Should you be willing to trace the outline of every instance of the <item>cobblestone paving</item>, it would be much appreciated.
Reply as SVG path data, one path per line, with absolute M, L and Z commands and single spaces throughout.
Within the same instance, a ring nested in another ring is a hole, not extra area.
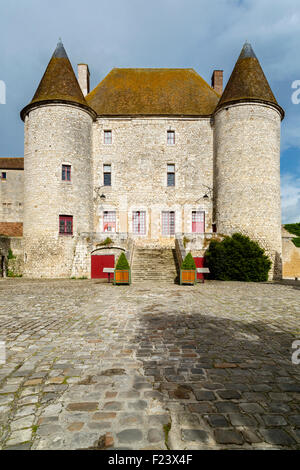
M 292 365 L 291 358 L 293 341 L 300 338 L 300 288 L 271 284 L 221 283 L 211 281 L 194 287 L 144 283 L 118 287 L 89 280 L 37 281 L 16 279 L 0 281 L 0 339 L 7 343 L 7 362 L 0 367 L 0 449 L 162 449 L 287 448 L 300 449 L 300 365 Z

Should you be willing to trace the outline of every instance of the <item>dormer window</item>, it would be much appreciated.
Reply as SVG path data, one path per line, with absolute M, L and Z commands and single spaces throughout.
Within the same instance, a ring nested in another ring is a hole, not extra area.
M 111 144 L 112 144 L 112 131 L 110 130 L 104 130 L 104 144 L 108 145 Z
M 167 144 L 170 145 L 175 145 L 175 131 L 173 131 L 169 130 L 168 132 L 167 130 Z

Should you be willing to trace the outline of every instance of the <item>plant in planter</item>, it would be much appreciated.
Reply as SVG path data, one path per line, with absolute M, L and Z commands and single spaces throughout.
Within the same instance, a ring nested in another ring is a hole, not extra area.
M 185 258 L 181 266 L 180 273 L 180 284 L 190 284 L 194 285 L 196 282 L 197 277 L 196 274 L 196 265 L 191 253 L 188 253 Z
M 126 257 L 124 253 L 122 252 L 117 262 L 114 273 L 114 283 L 115 285 L 126 284 L 130 284 L 131 282 L 131 273 L 129 264 Z

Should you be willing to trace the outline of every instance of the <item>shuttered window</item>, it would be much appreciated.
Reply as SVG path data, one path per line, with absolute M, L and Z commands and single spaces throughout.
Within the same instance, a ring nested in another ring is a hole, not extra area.
M 162 235 L 166 236 L 175 234 L 175 212 L 173 211 L 163 211 L 162 214 Z
M 167 167 L 167 186 L 175 186 L 175 164 L 168 164 Z
M 111 165 L 105 165 L 104 164 L 103 169 L 104 183 L 103 181 L 104 186 L 111 186 Z
M 62 235 L 73 235 L 73 216 L 69 216 L 61 215 L 59 217 L 59 233 Z
M 62 165 L 62 180 L 65 181 L 71 181 L 71 165 Z

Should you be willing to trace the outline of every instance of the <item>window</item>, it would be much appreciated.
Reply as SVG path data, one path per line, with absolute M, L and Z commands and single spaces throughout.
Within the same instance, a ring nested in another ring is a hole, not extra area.
M 62 180 L 65 181 L 71 181 L 71 165 L 62 165 Z
M 175 233 L 175 212 L 173 211 L 163 211 L 162 214 L 162 235 L 166 236 L 169 235 L 174 235 Z
M 167 186 L 175 186 L 175 164 L 168 164 L 167 167 Z
M 146 233 L 146 212 L 144 211 L 137 211 L 133 212 L 133 233 L 136 234 L 145 235 Z
M 203 211 L 192 211 L 192 232 L 195 233 L 204 233 L 205 231 L 205 212 Z
M 106 232 L 116 232 L 116 212 L 114 211 L 104 211 L 103 216 L 103 231 Z
M 73 235 L 73 216 L 69 216 L 61 215 L 59 217 L 59 234 L 64 235 Z
M 174 145 L 175 143 L 175 131 L 167 131 L 167 144 L 170 145 Z
M 2 172 L 1 174 L 1 178 L 2 180 L 6 180 L 7 175 L 6 172 Z
M 111 165 L 104 165 L 103 168 L 104 180 L 103 178 L 104 184 L 104 186 L 111 186 Z
M 112 144 L 112 131 L 110 130 L 104 130 L 104 144 Z

